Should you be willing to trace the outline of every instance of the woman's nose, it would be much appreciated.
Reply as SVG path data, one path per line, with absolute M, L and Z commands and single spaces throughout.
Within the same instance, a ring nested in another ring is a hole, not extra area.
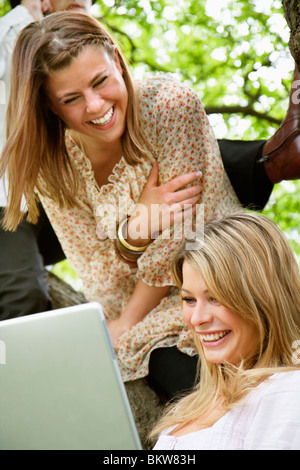
M 88 113 L 94 114 L 100 112 L 103 106 L 104 101 L 99 94 L 93 92 L 87 95 L 86 98 L 86 109 Z
M 213 321 L 213 312 L 211 308 L 211 306 L 205 305 L 202 302 L 201 304 L 197 304 L 195 308 L 193 310 L 190 320 L 191 325 L 194 327 L 198 326 L 205 323 L 209 323 Z

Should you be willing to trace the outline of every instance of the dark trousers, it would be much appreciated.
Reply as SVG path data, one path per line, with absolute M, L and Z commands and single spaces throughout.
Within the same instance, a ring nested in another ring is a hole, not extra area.
M 45 265 L 53 264 L 65 258 L 63 251 L 44 211 L 41 207 L 39 222 L 36 226 L 29 223 L 24 220 L 19 226 L 16 232 L 10 232 L 0 229 L 0 320 L 8 319 L 16 317 L 44 311 L 51 309 L 51 301 L 49 296 Z M 0 207 L 0 216 L 2 220 L 4 209 Z
M 149 385 L 153 388 L 163 401 L 169 401 L 181 394 L 185 394 L 191 390 L 197 381 L 198 369 L 198 356 L 189 356 L 178 350 L 176 346 L 172 347 L 158 348 L 151 353 L 149 364 L 149 372 L 147 379 Z
M 238 140 L 234 141 L 224 139 L 218 141 L 224 167 L 226 172 L 237 195 L 239 200 L 244 207 L 258 211 L 261 211 L 267 203 L 273 188 L 273 185 L 267 177 L 263 163 L 257 163 L 261 157 L 265 141 L 242 141 Z

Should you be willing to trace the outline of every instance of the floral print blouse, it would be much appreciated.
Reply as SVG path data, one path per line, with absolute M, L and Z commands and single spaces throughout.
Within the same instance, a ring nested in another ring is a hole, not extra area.
M 96 301 L 101 304 L 107 319 L 118 318 L 133 292 L 138 278 L 153 286 L 170 286 L 169 294 L 140 322 L 120 337 L 115 349 L 124 382 L 147 376 L 149 356 L 153 348 L 177 346 L 179 350 L 189 355 L 197 354 L 191 335 L 182 318 L 179 293 L 174 286 L 170 270 L 171 260 L 182 240 L 172 236 L 173 228 L 166 237 L 165 231 L 153 241 L 139 259 L 137 268 L 130 267 L 120 259 L 116 251 L 114 238 L 116 223 L 131 213 L 139 199 L 152 167 L 152 163 L 147 161 L 132 167 L 122 158 L 114 167 L 108 183 L 99 188 L 95 180 L 90 162 L 66 131 L 66 144 L 68 152 L 80 176 L 80 187 L 77 195 L 82 207 L 62 210 L 49 198 L 41 197 L 42 202 L 66 254 L 77 274 L 82 279 L 84 292 L 88 301 Z M 139 83 L 138 93 L 140 121 L 145 133 L 155 149 L 154 158 L 158 160 L 160 185 L 179 175 L 193 171 L 202 171 L 202 189 L 201 202 L 205 220 L 224 213 L 240 205 L 223 167 L 217 143 L 198 95 L 187 86 L 168 76 L 150 77 Z

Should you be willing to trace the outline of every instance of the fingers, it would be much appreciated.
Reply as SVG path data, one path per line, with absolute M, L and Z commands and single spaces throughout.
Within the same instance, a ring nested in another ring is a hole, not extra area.
M 173 205 L 168 208 L 164 208 L 159 214 L 156 214 L 156 218 L 159 218 L 159 228 L 162 233 L 166 228 L 169 229 L 173 226 L 178 225 L 186 224 L 197 212 L 197 205 L 194 198 L 190 204 L 184 204 L 184 206 L 178 203 Z M 155 233 L 152 229 L 151 234 Z M 154 221 L 157 223 L 157 220 Z
M 22 4 L 28 11 L 28 12 L 36 22 L 42 19 L 43 17 L 42 3 L 41 0 L 23 0 L 22 3 Z
M 171 193 L 169 197 L 170 197 L 172 203 L 190 204 L 192 200 L 196 202 L 193 202 L 194 203 L 198 202 L 199 199 L 202 191 L 202 187 L 199 183 L 197 185 Z
M 199 171 L 195 172 L 193 172 L 175 177 L 174 179 L 163 185 L 167 191 L 174 192 L 186 185 L 198 180 L 202 177 L 202 173 Z
M 185 186 L 201 179 L 202 175 L 202 171 L 196 171 L 198 172 L 193 172 L 178 176 L 166 183 L 160 187 L 166 192 L 174 193 L 172 192 L 178 192 L 179 189 Z M 151 170 L 145 187 L 149 188 L 158 187 L 159 183 L 159 170 L 158 163 L 155 159 L 153 166 Z M 182 191 L 181 199 L 188 197 L 188 192 L 186 197 Z M 198 184 L 195 188 L 197 187 L 200 193 L 201 188 Z
M 201 172 L 193 172 L 179 176 L 168 182 L 159 186 L 159 170 L 158 163 L 155 161 L 152 168 L 145 186 L 140 197 L 136 210 L 131 216 L 134 218 L 139 213 L 138 217 L 143 219 L 143 224 L 141 221 L 141 226 L 151 227 L 150 239 L 153 232 L 163 230 L 165 224 L 160 222 L 160 217 L 153 217 L 153 215 L 156 211 L 168 220 L 172 220 L 175 214 L 186 211 L 186 206 L 194 206 L 198 203 L 201 196 L 202 187 L 199 183 L 199 179 L 203 176 Z M 156 220 L 153 223 L 153 218 Z M 143 236 L 142 239 L 147 238 Z M 184 219 L 186 214 L 185 212 Z
M 184 203 L 177 203 L 170 205 L 168 211 L 167 211 L 170 215 L 175 217 L 181 214 L 182 217 L 187 217 L 193 214 L 196 210 L 196 206 L 199 199 L 197 196 L 196 197 L 185 200 Z
M 202 190 L 202 186 L 198 184 L 194 186 L 181 190 L 171 193 L 166 193 L 164 196 L 164 203 L 170 206 L 170 207 L 178 205 L 182 209 L 184 205 L 192 204 L 196 204 L 199 200 L 201 196 Z

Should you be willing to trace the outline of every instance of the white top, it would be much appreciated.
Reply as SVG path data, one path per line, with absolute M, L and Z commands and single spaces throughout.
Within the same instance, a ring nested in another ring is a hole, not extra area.
M 156 450 L 300 450 L 300 371 L 275 373 L 269 380 L 264 382 L 249 394 L 247 401 L 242 405 L 231 410 L 226 414 L 211 427 L 177 437 L 168 435 L 174 427 L 167 430 L 161 434 L 154 448 Z
M 10 68 L 11 58 L 15 41 L 19 32 L 26 26 L 33 21 L 33 19 L 26 8 L 21 5 L 20 4 L 4 16 L 0 18 L 0 151 L 1 153 L 5 140 L 5 117 L 9 95 L 10 85 L 9 87 Z M 0 181 L 0 207 L 6 206 L 6 198 L 3 185 L 3 181 Z

